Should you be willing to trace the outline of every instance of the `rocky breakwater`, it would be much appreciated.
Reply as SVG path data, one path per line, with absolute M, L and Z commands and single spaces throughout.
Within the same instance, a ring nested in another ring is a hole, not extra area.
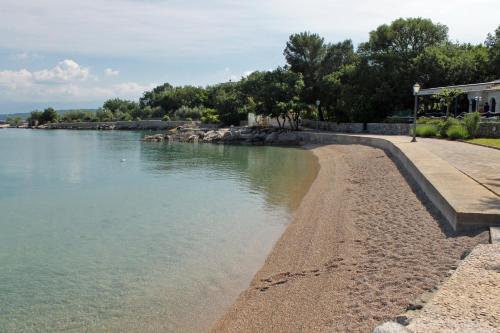
M 288 129 L 281 129 L 269 127 L 262 128 L 260 127 L 237 127 L 223 128 L 215 130 L 210 129 L 186 127 L 179 127 L 164 133 L 145 136 L 141 141 L 154 142 L 160 142 L 164 141 L 196 143 L 235 144 L 260 145 L 298 145 L 302 144 L 302 139 L 300 132 L 292 131 Z

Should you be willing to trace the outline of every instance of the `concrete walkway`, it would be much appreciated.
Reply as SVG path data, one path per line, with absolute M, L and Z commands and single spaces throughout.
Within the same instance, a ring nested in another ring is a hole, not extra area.
M 305 142 L 318 143 L 365 144 L 384 149 L 390 153 L 409 174 L 417 184 L 456 230 L 464 230 L 492 226 L 500 226 L 500 177 L 495 175 L 496 170 L 500 170 L 500 151 L 465 143 L 434 139 L 418 139 L 416 143 L 410 143 L 411 138 L 406 136 L 363 135 L 359 134 L 340 134 L 328 132 L 306 131 L 301 134 Z
M 488 148 L 461 142 L 456 142 L 444 140 L 430 139 L 418 139 L 419 143 L 426 149 L 432 152 L 475 180 L 479 183 L 486 187 L 500 197 L 500 150 Z
M 409 144 L 416 146 L 434 154 L 491 191 L 500 197 L 500 150 L 470 144 L 462 142 L 436 139 L 426 138 L 417 138 L 417 143 L 410 143 L 411 137 L 403 136 L 394 136 L 368 135 L 371 137 L 383 138 L 398 145 Z

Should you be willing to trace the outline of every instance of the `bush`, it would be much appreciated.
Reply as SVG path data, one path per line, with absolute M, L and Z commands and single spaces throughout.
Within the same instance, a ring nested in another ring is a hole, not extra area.
M 416 135 L 420 137 L 431 137 L 436 136 L 438 132 L 437 128 L 433 125 L 429 124 L 423 124 L 421 125 L 417 125 L 416 131 Z
M 175 118 L 181 120 L 188 120 L 188 118 L 196 120 L 200 119 L 202 115 L 202 108 L 200 107 L 191 108 L 186 106 L 181 107 L 175 111 Z
M 113 121 L 113 114 L 110 110 L 106 109 L 100 109 L 96 111 L 96 118 L 101 122 Z
M 201 121 L 204 123 L 218 123 L 219 121 L 219 115 L 218 115 L 216 110 L 214 109 L 208 108 L 204 108 L 201 113 Z
M 466 139 L 468 136 L 467 130 L 461 125 L 454 125 L 447 129 L 446 135 L 447 135 L 449 139 L 453 140 L 462 139 Z
M 472 112 L 474 113 L 469 113 L 465 115 L 464 120 L 464 126 L 471 138 L 474 138 L 478 130 L 480 121 L 480 114 L 477 112 Z
M 164 115 L 162 119 L 162 121 L 170 121 L 170 117 L 168 115 Z
M 439 127 L 439 132 L 440 136 L 444 138 L 445 137 L 447 136 L 448 129 L 454 126 L 460 126 L 460 122 L 457 119 L 449 117 L 443 122 L 442 123 L 441 127 Z

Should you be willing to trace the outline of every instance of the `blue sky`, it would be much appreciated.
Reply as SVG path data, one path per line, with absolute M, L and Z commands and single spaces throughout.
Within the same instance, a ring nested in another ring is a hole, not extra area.
M 105 99 L 115 97 L 136 99 L 146 90 L 161 83 L 205 85 L 239 78 L 252 70 L 268 70 L 284 63 L 282 52 L 289 34 L 306 30 L 319 33 L 330 43 L 350 38 L 357 44 L 367 39 L 370 31 L 399 17 L 425 17 L 447 25 L 453 40 L 475 43 L 483 42 L 488 32 L 493 32 L 499 23 L 500 0 L 450 1 L 352 0 L 348 1 L 322 0 L 301 1 L 297 0 L 255 0 L 251 1 L 207 0 L 105 0 L 1 0 L 0 8 L 0 113 L 25 112 L 50 106 L 58 108 L 99 107 Z

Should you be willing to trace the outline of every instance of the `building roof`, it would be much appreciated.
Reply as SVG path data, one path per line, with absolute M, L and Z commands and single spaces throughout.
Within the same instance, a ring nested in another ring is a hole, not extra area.
M 430 95 L 434 95 L 440 93 L 444 88 L 451 89 L 460 89 L 465 93 L 472 92 L 490 90 L 497 90 L 500 86 L 500 80 L 495 80 L 495 81 L 480 83 L 469 84 L 461 85 L 457 85 L 442 87 L 429 88 L 420 90 L 418 94 L 420 96 Z

